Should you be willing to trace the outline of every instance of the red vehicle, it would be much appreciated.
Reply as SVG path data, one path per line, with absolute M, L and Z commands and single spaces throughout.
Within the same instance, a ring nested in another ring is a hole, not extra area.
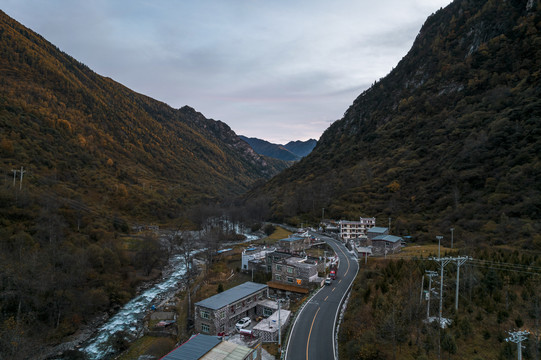
M 336 279 L 338 270 L 338 262 L 334 262 L 336 263 L 331 263 L 330 268 L 330 270 L 329 277 L 334 280 Z

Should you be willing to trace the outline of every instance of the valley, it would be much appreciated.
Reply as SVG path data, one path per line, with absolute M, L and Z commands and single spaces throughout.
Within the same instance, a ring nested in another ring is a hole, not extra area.
M 198 333 L 211 334 L 210 312 L 196 313 L 194 304 L 248 282 L 271 289 L 261 308 L 250 308 L 254 298 L 223 308 L 236 317 L 269 315 L 280 297 L 289 302 L 294 317 L 303 305 L 310 319 L 299 320 L 307 334 L 291 327 L 280 338 L 302 344 L 301 358 L 315 359 L 330 348 L 329 336 L 335 336 L 333 352 L 344 359 L 513 359 L 518 354 L 513 331 L 528 331 L 523 358 L 540 359 L 541 189 L 541 2 L 528 0 L 457 0 L 427 17 L 411 48 L 389 73 L 361 92 L 341 118 L 331 123 L 318 140 L 295 141 L 282 145 L 238 135 L 224 121 L 211 119 L 189 105 L 176 108 L 132 90 L 110 78 L 102 76 L 0 10 L 0 206 L 0 359 L 88 359 L 112 357 L 158 359 Z M 340 241 L 341 263 L 355 260 L 356 276 L 348 275 L 346 307 L 332 335 L 319 330 L 337 312 L 319 308 L 339 285 L 328 287 L 327 247 L 310 249 L 318 236 L 329 242 Z M 275 259 L 259 258 L 250 270 L 242 267 L 242 254 L 260 246 L 264 251 L 279 244 Z M 343 224 L 356 225 L 357 219 L 370 219 L 370 226 L 386 230 L 374 238 L 339 230 Z M 163 323 L 150 315 L 166 299 L 173 299 Z M 253 345 L 279 357 L 276 341 L 263 344 Z M 438 312 L 451 323 L 445 327 L 428 320 Z M 295 278 L 285 272 L 299 267 Z M 304 236 L 307 226 L 317 231 Z M 449 259 L 465 259 L 462 265 Z

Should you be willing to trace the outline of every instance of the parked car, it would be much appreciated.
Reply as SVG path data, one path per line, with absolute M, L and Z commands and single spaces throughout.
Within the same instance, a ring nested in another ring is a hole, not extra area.
M 236 327 L 237 331 L 239 331 L 244 328 L 249 326 L 251 324 L 251 320 L 249 317 L 245 317 L 241 319 L 236 323 Z

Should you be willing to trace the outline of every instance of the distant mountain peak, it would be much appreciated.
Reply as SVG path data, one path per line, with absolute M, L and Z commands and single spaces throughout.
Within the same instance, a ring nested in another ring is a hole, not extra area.
M 239 135 L 239 137 L 251 146 L 256 153 L 277 159 L 287 161 L 296 161 L 308 155 L 313 149 L 317 143 L 317 140 L 312 139 L 305 141 L 292 141 L 285 145 L 276 144 L 257 138 L 250 138 L 245 136 Z

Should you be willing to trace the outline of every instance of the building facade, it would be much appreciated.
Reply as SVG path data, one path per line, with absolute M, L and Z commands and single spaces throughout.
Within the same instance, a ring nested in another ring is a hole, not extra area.
M 257 306 L 260 301 L 266 298 L 268 287 L 267 285 L 250 282 L 246 282 L 235 287 L 196 303 L 195 305 L 194 324 L 196 332 L 213 335 L 220 333 L 227 333 L 233 330 L 237 321 L 243 317 L 255 317 L 257 314 Z
M 272 264 L 272 280 L 268 283 L 269 287 L 275 290 L 281 291 L 303 293 L 309 292 L 310 287 L 321 283 L 320 279 L 318 276 L 318 265 L 316 261 L 306 258 L 290 257 L 281 260 Z
M 391 235 L 380 235 L 372 238 L 372 249 L 373 255 L 378 256 L 384 256 L 388 254 L 397 253 L 401 251 L 402 238 L 397 236 Z
M 359 221 L 350 221 L 342 220 L 338 222 L 339 228 L 339 234 L 342 239 L 346 240 L 358 238 L 366 235 L 368 230 L 375 227 L 376 219 L 374 218 L 363 218 L 361 217 Z

